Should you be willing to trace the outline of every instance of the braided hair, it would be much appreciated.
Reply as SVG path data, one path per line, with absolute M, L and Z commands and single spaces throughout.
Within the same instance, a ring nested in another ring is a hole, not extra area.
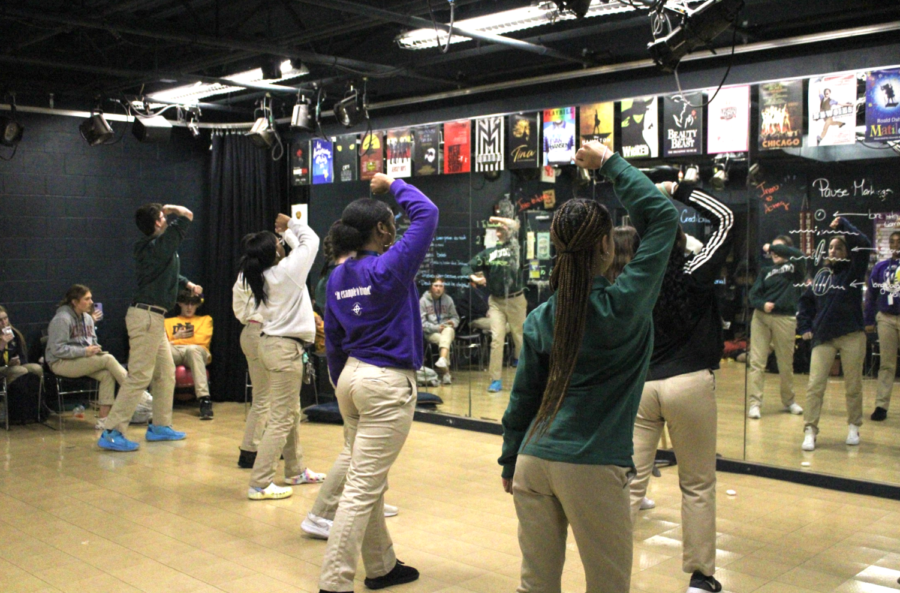
M 553 345 L 549 361 L 549 376 L 529 440 L 536 435 L 539 439 L 549 429 L 565 398 L 585 331 L 585 327 L 598 243 L 611 232 L 612 222 L 608 210 L 598 202 L 584 199 L 572 199 L 565 203 L 555 215 L 551 224 L 551 239 L 558 253 L 549 284 L 556 293 Z

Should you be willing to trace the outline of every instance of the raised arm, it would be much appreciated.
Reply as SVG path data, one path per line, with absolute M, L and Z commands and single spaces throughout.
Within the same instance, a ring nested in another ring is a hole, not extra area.
M 726 261 L 733 239 L 732 231 L 734 220 L 732 211 L 725 205 L 712 195 L 704 191 L 695 189 L 688 198 L 688 204 L 695 208 L 698 212 L 712 222 L 713 230 L 712 235 L 698 254 L 689 260 L 685 266 L 685 272 L 693 277 L 699 283 L 705 285 L 714 283 L 722 266 Z
M 832 227 L 845 234 L 846 243 L 849 250 L 848 256 L 851 261 L 852 273 L 853 279 L 860 282 L 864 281 L 870 257 L 870 249 L 872 245 L 871 241 L 868 236 L 853 225 L 845 217 L 840 217 L 836 219 L 837 224 L 832 223 Z
M 404 283 L 413 281 L 429 249 L 437 227 L 439 214 L 438 209 L 420 190 L 398 178 L 390 184 L 390 191 L 410 219 L 410 226 L 399 240 L 378 259 L 377 266 L 392 273 Z
M 320 242 L 319 238 L 309 225 L 302 224 L 292 217 L 287 224 L 288 228 L 285 232 L 286 243 L 288 235 L 292 234 L 296 240 L 297 246 L 278 265 L 286 270 L 289 278 L 299 287 L 304 288 L 310 271 L 318 251 Z

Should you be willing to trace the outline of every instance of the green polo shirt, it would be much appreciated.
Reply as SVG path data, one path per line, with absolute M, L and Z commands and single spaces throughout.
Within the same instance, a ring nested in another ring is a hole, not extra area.
M 462 268 L 462 274 L 470 276 L 477 272 L 483 272 L 486 278 L 488 290 L 491 296 L 504 298 L 511 294 L 522 291 L 524 287 L 519 248 L 518 244 L 512 240 L 484 250 L 478 254 Z
M 616 192 L 642 238 L 638 251 L 613 285 L 600 275 L 593 279 L 585 321 L 585 332 L 566 396 L 558 413 L 545 435 L 525 442 L 538 411 L 548 379 L 554 332 L 557 298 L 555 294 L 528 315 L 524 328 L 524 341 L 508 407 L 503 418 L 504 439 L 499 463 L 503 466 L 502 477 L 513 478 L 518 453 L 553 461 L 581 464 L 633 467 L 633 428 L 653 348 L 652 310 L 659 292 L 678 224 L 678 212 L 648 178 L 617 155 L 612 155 L 600 172 L 612 181 Z
M 167 310 L 174 308 L 179 289 L 186 287 L 187 279 L 180 275 L 180 260 L 177 250 L 192 222 L 187 218 L 178 216 L 170 221 L 165 231 L 158 235 L 144 237 L 135 243 L 133 254 L 135 262 L 138 286 L 133 298 L 133 303 L 141 303 L 161 307 Z

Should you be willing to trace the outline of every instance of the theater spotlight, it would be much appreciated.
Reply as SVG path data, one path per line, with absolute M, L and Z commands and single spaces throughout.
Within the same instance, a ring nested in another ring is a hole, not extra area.
M 298 100 L 293 109 L 291 121 L 291 128 L 308 132 L 314 131 L 314 123 L 311 119 L 309 112 L 310 105 L 308 99 L 304 96 L 298 95 Z
M 260 148 L 267 149 L 271 147 L 275 141 L 274 134 L 267 116 L 264 116 L 257 119 L 249 131 L 245 134 L 254 145 Z
M 362 100 L 357 90 L 351 87 L 345 98 L 335 104 L 333 110 L 336 117 L 343 126 L 349 128 L 354 126 L 367 116 L 365 109 L 364 100 Z
M 714 168 L 714 173 L 710 180 L 710 186 L 717 191 L 721 191 L 725 189 L 725 186 L 729 179 L 727 168 L 727 160 L 725 165 L 716 165 Z
M 96 114 L 92 111 L 91 116 L 80 124 L 79 129 L 82 136 L 89 145 L 92 146 L 107 144 L 115 141 L 115 134 L 109 124 L 104 117 L 101 111 L 97 110 Z
M 146 143 L 163 143 L 168 141 L 171 135 L 172 125 L 166 118 L 160 115 L 156 115 L 149 117 L 140 117 L 136 118 L 132 126 L 132 132 L 139 142 Z
M 683 57 L 698 47 L 709 46 L 716 37 L 732 25 L 744 4 L 744 0 L 709 0 L 695 9 L 686 8 L 678 13 L 681 17 L 681 25 L 665 37 L 648 44 L 649 53 L 656 64 L 665 71 L 671 72 L 675 70 Z
M 18 120 L 16 116 L 16 108 L 14 98 L 10 110 L 10 116 L 0 117 L 0 145 L 11 147 L 15 147 L 22 139 L 24 131 L 24 126 Z

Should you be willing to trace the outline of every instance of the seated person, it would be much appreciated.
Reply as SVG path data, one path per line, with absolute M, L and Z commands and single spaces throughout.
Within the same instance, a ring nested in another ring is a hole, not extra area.
M 423 335 L 428 342 L 439 345 L 440 357 L 435 366 L 439 372 L 444 374 L 443 384 L 450 384 L 451 380 L 449 372 L 449 353 L 450 347 L 455 337 L 455 328 L 459 326 L 460 320 L 451 297 L 444 294 L 445 290 L 443 277 L 437 276 L 433 280 L 429 290 L 419 300 L 423 329 Z
M 0 375 L 6 378 L 7 386 L 27 373 L 43 378 L 43 371 L 40 364 L 28 363 L 26 342 L 21 332 L 12 326 L 6 309 L 0 305 L 0 354 Z
M 193 377 L 195 392 L 200 404 L 200 420 L 209 420 L 213 418 L 212 404 L 209 391 L 206 368 L 211 361 L 211 354 L 209 348 L 213 332 L 213 320 L 210 315 L 196 316 L 196 310 L 203 302 L 203 298 L 190 291 L 184 290 L 178 294 L 177 303 L 181 312 L 179 316 L 165 319 L 165 326 L 175 366 L 184 365 L 190 369 Z
M 470 334 L 476 330 L 490 332 L 489 306 L 488 301 L 490 294 L 486 286 L 482 286 L 470 281 L 468 288 L 462 289 L 459 298 L 459 305 L 456 309 L 468 318 L 468 323 Z
M 45 355 L 45 361 L 54 374 L 61 377 L 74 378 L 87 376 L 99 382 L 99 420 L 95 428 L 104 429 L 103 423 L 114 403 L 116 382 L 121 385 L 127 376 L 127 372 L 117 360 L 110 354 L 103 352 L 97 340 L 95 329 L 94 305 L 91 291 L 86 285 L 74 284 L 67 292 L 49 326 Z

